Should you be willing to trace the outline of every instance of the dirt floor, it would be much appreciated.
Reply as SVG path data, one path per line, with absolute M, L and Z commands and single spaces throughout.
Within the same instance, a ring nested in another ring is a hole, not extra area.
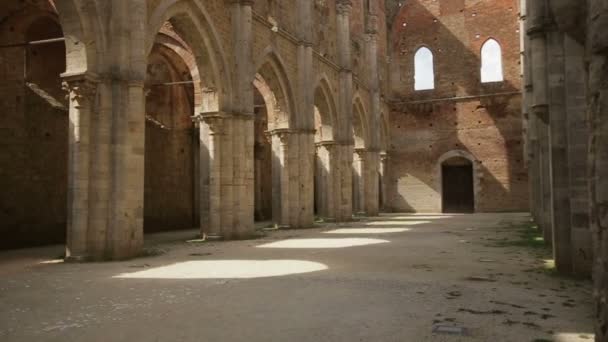
M 389 215 L 347 224 L 327 225 L 308 230 L 273 231 L 258 240 L 204 243 L 188 240 L 196 235 L 195 231 L 155 235 L 147 240 L 147 250 L 152 256 L 117 263 L 65 264 L 60 261 L 61 246 L 0 253 L 0 341 L 265 341 L 394 341 L 407 342 L 430 341 L 495 341 L 499 342 L 593 341 L 591 291 L 590 282 L 561 278 L 553 274 L 546 250 L 530 230 L 529 216 L 524 214 L 478 214 L 474 215 Z

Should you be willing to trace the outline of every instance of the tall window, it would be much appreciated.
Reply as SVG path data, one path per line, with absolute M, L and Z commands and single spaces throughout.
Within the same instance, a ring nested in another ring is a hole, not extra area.
M 415 90 L 429 90 L 435 88 L 434 75 L 433 55 L 431 51 L 427 47 L 422 47 L 415 53 Z
M 500 82 L 504 80 L 503 72 L 501 47 L 497 41 L 493 39 L 489 39 L 482 47 L 481 54 L 481 83 Z

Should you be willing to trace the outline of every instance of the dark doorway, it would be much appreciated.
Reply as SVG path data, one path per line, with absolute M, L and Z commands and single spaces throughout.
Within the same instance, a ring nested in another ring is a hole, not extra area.
M 442 189 L 443 213 L 474 213 L 474 196 L 473 173 L 473 164 L 467 159 L 458 157 L 450 159 L 442 164 Z

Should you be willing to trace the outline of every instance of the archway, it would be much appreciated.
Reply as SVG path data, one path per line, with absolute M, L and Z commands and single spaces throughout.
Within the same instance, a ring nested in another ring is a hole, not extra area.
M 366 165 L 365 161 L 367 150 L 367 123 L 365 114 L 365 110 L 361 102 L 361 98 L 356 98 L 354 102 L 352 111 L 353 121 L 354 154 L 353 159 L 352 193 L 353 213 L 356 215 L 365 215 L 365 195 Z
M 259 195 L 255 197 L 258 202 L 255 207 L 265 209 L 268 213 L 268 209 L 264 207 L 264 203 L 272 202 L 272 220 L 276 226 L 288 227 L 291 222 L 291 215 L 296 215 L 290 206 L 295 200 L 295 189 L 292 185 L 293 181 L 290 177 L 291 165 L 295 165 L 297 151 L 291 151 L 289 146 L 293 146 L 292 115 L 294 106 L 291 89 L 280 57 L 273 52 L 269 52 L 262 60 L 253 81 L 256 97 L 256 122 L 254 135 L 260 144 L 257 155 L 261 172 L 268 171 L 265 175 L 255 178 L 254 190 Z M 265 134 L 268 140 L 260 137 Z M 270 178 L 272 184 L 267 184 Z M 270 156 L 270 160 L 264 158 Z M 269 195 L 268 189 L 272 189 Z
M 197 183 L 198 175 L 197 167 L 199 134 L 191 118 L 195 115 L 195 83 L 192 76 L 199 73 L 195 65 L 188 65 L 187 60 L 191 60 L 192 52 L 190 48 L 174 30 L 171 23 L 167 22 L 160 31 L 148 59 L 146 86 L 146 132 L 144 192 L 144 233 L 197 227 L 200 223 Z
M 66 50 L 59 18 L 53 5 L 47 1 L 29 2 L 6 0 L 0 8 L 0 58 L 7 67 L 0 70 L 0 85 L 3 99 L 0 103 L 0 112 L 4 114 L 0 128 L 0 214 L 1 230 L 3 237 L 0 241 L 0 249 L 32 246 L 65 242 L 66 236 L 68 192 L 69 114 L 69 105 L 62 87 L 61 74 L 66 71 Z
M 441 172 L 442 206 L 444 213 L 473 213 L 475 210 L 474 172 L 474 165 L 469 159 L 459 156 L 455 156 L 446 160 L 441 163 Z
M 232 88 L 227 66 L 227 61 L 217 33 L 203 4 L 199 2 L 181 1 L 161 2 L 151 13 L 147 40 L 147 48 L 151 56 L 155 47 L 160 42 L 181 58 L 172 58 L 174 65 L 170 67 L 183 73 L 172 73 L 173 82 L 163 82 L 165 87 L 181 88 L 178 92 L 187 92 L 190 99 L 191 112 L 185 108 L 180 116 L 185 121 L 178 121 L 183 129 L 193 124 L 191 139 L 195 141 L 193 145 L 193 168 L 194 180 L 191 184 L 193 189 L 193 199 L 189 201 L 194 203 L 194 223 L 200 221 L 201 234 L 214 236 L 231 235 L 223 229 L 234 229 L 229 219 L 233 219 L 232 211 L 225 207 L 220 169 L 228 162 L 222 160 L 221 142 L 216 140 L 222 133 L 221 112 L 229 112 Z M 186 122 L 186 111 L 194 118 L 195 123 Z M 184 148 L 183 156 L 189 154 Z M 191 169 L 189 165 L 182 169 Z M 184 141 L 187 135 L 182 134 Z
M 262 94 L 260 89 L 264 92 L 269 91 L 264 81 L 260 78 L 256 78 L 254 90 L 254 166 L 255 220 L 259 222 L 272 220 L 272 178 L 273 170 L 272 154 L 273 154 L 271 141 L 268 131 L 268 107 Z
M 335 211 L 333 200 L 335 182 L 333 178 L 335 172 L 332 168 L 332 158 L 336 156 L 332 149 L 335 149 L 334 133 L 335 117 L 335 106 L 333 99 L 331 88 L 327 79 L 323 78 L 319 83 L 315 90 L 314 97 L 314 114 L 315 140 L 316 146 L 314 166 L 314 203 L 315 215 L 324 219 L 334 219 L 333 215 Z
M 378 174 L 378 189 L 379 207 L 380 211 L 386 212 L 390 212 L 388 194 L 389 184 L 388 186 L 389 172 L 389 139 L 388 118 L 386 113 L 382 112 L 380 116 L 380 160 Z

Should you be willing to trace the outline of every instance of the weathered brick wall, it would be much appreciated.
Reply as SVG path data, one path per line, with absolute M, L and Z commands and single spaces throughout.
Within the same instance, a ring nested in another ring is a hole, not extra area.
M 68 114 L 59 76 L 65 69 L 65 46 L 61 43 L 24 48 L 23 46 L 0 49 L 0 112 L 2 116 L 0 123 L 0 208 L 0 232 L 4 235 L 0 242 L 0 249 L 64 241 L 67 210 L 67 176 Z M 14 44 L 26 41 L 61 37 L 62 33 L 54 18 L 44 13 L 45 7 L 28 6 L 27 12 L 17 11 L 25 5 L 7 1 L 0 10 L 15 11 L 15 15 L 6 17 L 0 25 L 0 44 Z
M 396 187 L 396 191 L 389 200 L 397 210 L 418 211 L 440 211 L 441 205 L 439 160 L 442 155 L 454 150 L 464 151 L 474 157 L 477 183 L 476 208 L 480 212 L 503 211 L 524 211 L 528 209 L 527 173 L 524 166 L 521 115 L 519 54 L 518 15 L 517 1 L 511 0 L 485 2 L 466 0 L 447 1 L 413 0 L 402 6 L 393 24 L 391 48 L 393 58 L 391 67 L 392 79 L 391 87 L 393 103 L 390 118 L 391 162 L 391 186 Z M 497 40 L 501 45 L 503 56 L 504 82 L 487 84 L 480 83 L 480 47 L 490 38 Z M 435 89 L 427 91 L 414 91 L 414 53 L 423 45 L 434 53 Z

